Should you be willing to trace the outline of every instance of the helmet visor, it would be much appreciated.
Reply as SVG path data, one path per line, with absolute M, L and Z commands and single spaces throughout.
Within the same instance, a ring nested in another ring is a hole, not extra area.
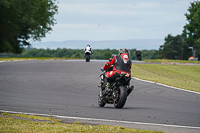
M 121 48 L 119 51 L 120 55 L 121 54 L 125 53 L 129 55 L 127 56 L 130 56 L 130 51 L 129 50 L 125 48 Z

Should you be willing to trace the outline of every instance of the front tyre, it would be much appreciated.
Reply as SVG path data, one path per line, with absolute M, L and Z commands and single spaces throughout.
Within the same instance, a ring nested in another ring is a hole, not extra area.
M 86 62 L 90 62 L 90 55 L 86 55 Z
M 99 95 L 98 99 L 98 103 L 100 107 L 104 107 L 106 103 L 104 101 L 103 96 L 102 99 Z
M 114 107 L 117 108 L 123 108 L 124 104 L 125 105 L 127 98 L 127 91 L 126 87 L 122 86 L 118 86 L 120 87 L 116 90 L 118 91 L 117 97 L 114 102 Z

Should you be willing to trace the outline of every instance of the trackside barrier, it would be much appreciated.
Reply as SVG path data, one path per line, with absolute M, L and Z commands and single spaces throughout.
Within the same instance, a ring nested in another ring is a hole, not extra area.
M 6 53 L 0 53 L 0 57 L 21 57 L 21 55 L 19 54 Z

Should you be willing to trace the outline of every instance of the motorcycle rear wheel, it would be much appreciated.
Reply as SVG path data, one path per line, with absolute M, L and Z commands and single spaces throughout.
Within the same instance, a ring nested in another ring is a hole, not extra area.
M 127 91 L 126 87 L 122 86 L 119 86 L 118 90 L 117 88 L 118 92 L 118 97 L 114 102 L 114 107 L 117 108 L 123 108 L 124 104 L 125 105 L 127 98 Z
M 86 62 L 90 62 L 90 55 L 86 55 Z

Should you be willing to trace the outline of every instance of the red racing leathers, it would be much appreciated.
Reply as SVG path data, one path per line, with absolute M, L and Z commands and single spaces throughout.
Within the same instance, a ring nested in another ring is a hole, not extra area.
M 112 79 L 116 73 L 121 74 L 126 73 L 131 74 L 131 69 L 132 63 L 130 59 L 129 58 L 128 54 L 124 53 L 120 55 L 118 55 L 112 56 L 108 62 L 107 61 L 103 67 L 104 71 L 105 70 L 109 68 L 113 65 L 113 70 L 111 71 L 106 72 L 105 75 L 108 79 Z

